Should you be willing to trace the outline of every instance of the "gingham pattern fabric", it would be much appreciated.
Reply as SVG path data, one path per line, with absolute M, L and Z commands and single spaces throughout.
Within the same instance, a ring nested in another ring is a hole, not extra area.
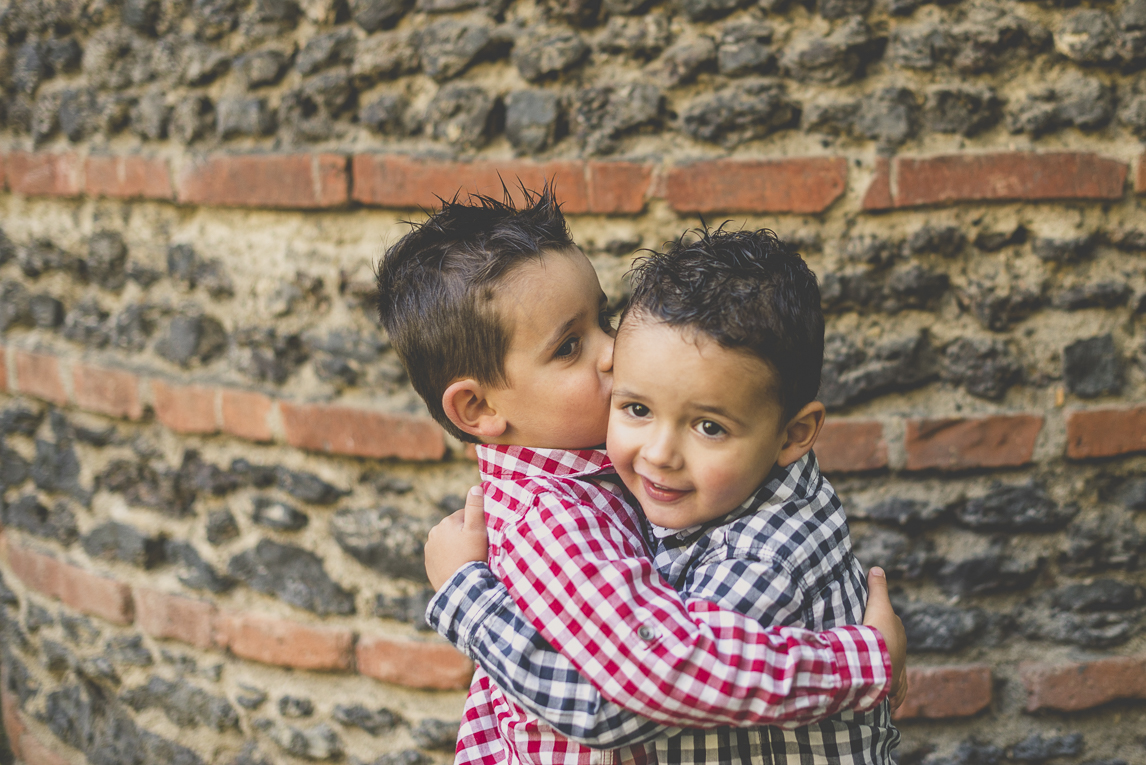
M 617 746 L 665 733 L 670 724 L 707 725 L 818 717 L 853 704 L 871 704 L 886 694 L 889 670 L 877 632 L 854 626 L 822 637 L 799 629 L 766 629 L 753 620 L 702 601 L 681 602 L 681 598 L 652 570 L 637 517 L 611 482 L 581 480 L 608 476 L 612 469 L 602 452 L 524 449 L 520 447 L 479 447 L 490 539 L 490 565 L 494 575 L 513 584 L 512 600 L 480 564 L 465 567 L 435 596 L 426 613 L 431 624 L 485 667 L 476 673 L 460 730 L 456 762 L 642 762 L 650 755 L 643 746 L 597 754 L 570 741 L 524 709 L 598 745 Z M 525 709 L 503 696 L 502 687 L 527 702 Z
M 764 624 L 790 625 L 819 630 L 861 622 L 868 592 L 863 570 L 851 552 L 847 523 L 837 493 L 819 471 L 814 453 L 787 467 L 774 469 L 767 482 L 734 512 L 706 525 L 674 532 L 649 526 L 658 543 L 654 562 L 664 578 L 681 592 L 745 614 Z M 891 725 L 889 704 L 885 701 L 869 712 L 847 711 L 808 726 L 786 730 L 779 728 L 688 730 L 655 742 L 659 763 L 891 763 L 891 751 L 899 742 L 899 732 Z

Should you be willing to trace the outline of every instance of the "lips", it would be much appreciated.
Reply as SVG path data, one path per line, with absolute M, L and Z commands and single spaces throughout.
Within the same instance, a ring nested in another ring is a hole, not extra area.
M 677 500 L 689 493 L 688 491 L 674 489 L 657 484 L 642 476 L 641 479 L 642 487 L 646 495 L 651 499 L 658 502 L 672 502 Z

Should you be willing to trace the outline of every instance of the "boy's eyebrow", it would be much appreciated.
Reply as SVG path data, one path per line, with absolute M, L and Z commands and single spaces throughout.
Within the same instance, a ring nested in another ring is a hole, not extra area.
M 697 404 L 692 405 L 699 411 L 720 416 L 733 422 L 739 425 L 745 424 L 741 419 L 733 415 L 727 410 L 720 407 Z
M 551 348 L 558 344 L 566 334 L 583 315 L 583 312 L 579 312 L 578 314 L 571 318 L 559 327 L 551 336 L 545 347 L 547 349 Z

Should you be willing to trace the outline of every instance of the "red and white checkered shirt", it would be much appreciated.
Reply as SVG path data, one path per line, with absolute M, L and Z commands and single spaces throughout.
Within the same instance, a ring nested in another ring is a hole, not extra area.
M 753 619 L 698 599 L 687 602 L 659 576 L 651 561 L 636 511 L 626 502 L 607 457 L 599 450 L 572 451 L 505 446 L 478 446 L 489 538 L 489 564 L 527 620 L 608 700 L 642 716 L 664 724 L 694 726 L 761 724 L 821 717 L 849 707 L 874 705 L 889 689 L 890 664 L 879 632 L 867 627 L 841 627 L 823 634 L 787 627 L 764 627 Z M 455 763 L 645 763 L 657 760 L 650 744 L 603 752 L 575 743 L 518 706 L 479 668 L 474 675 L 459 734 Z M 854 651 L 856 643 L 880 646 L 882 662 Z

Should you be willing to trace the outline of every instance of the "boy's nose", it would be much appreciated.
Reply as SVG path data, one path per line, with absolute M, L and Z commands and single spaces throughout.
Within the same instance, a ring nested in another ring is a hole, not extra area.
M 643 456 L 650 465 L 667 470 L 675 470 L 681 468 L 681 461 L 679 451 L 676 447 L 675 440 L 672 433 L 662 429 L 658 429 L 653 433 L 642 449 Z
M 600 355 L 598 363 L 599 370 L 603 373 L 608 373 L 612 372 L 613 366 L 614 338 L 606 335 Z

